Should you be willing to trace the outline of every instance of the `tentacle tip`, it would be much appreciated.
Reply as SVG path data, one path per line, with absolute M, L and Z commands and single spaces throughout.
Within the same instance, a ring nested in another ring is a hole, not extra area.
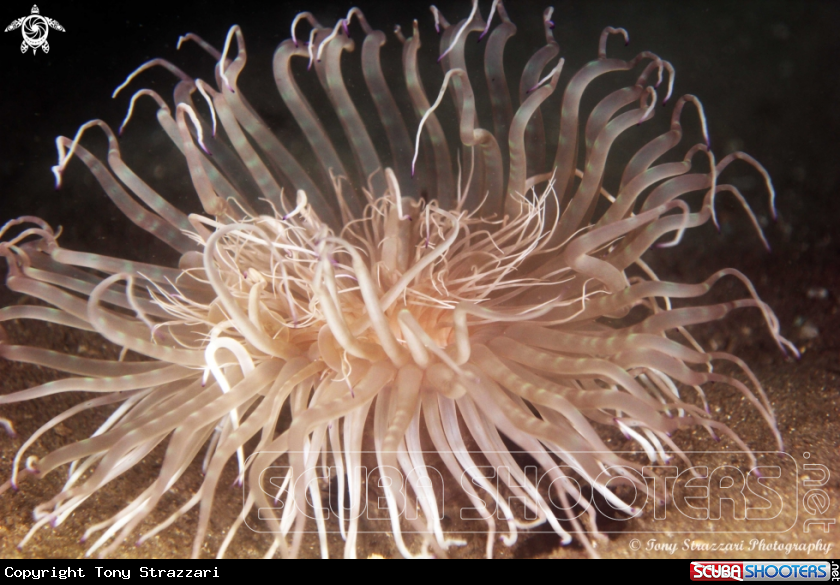
M 549 20 L 548 23 L 549 29 L 552 30 L 555 28 L 555 24 L 553 20 Z
M 17 483 L 15 482 L 10 482 L 10 486 L 12 489 L 12 490 L 16 492 L 19 491 L 19 487 Z
M 16 549 L 21 552 L 23 551 L 23 546 L 19 544 L 20 545 L 16 545 Z

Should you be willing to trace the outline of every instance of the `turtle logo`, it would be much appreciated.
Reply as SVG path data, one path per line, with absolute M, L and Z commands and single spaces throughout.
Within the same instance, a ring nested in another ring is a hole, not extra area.
M 49 27 L 62 32 L 66 31 L 57 21 L 40 15 L 38 6 L 34 4 L 30 15 L 13 21 L 3 32 L 7 32 L 18 28 L 22 28 L 23 42 L 21 45 L 21 52 L 25 53 L 30 46 L 33 50 L 34 55 L 39 47 L 45 53 L 49 53 L 49 45 L 47 41 Z

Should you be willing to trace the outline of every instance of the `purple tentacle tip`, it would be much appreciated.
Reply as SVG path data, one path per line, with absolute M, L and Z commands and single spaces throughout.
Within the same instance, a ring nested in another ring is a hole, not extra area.
M 552 30 L 555 28 L 555 24 L 553 20 L 549 20 L 548 23 L 549 29 Z

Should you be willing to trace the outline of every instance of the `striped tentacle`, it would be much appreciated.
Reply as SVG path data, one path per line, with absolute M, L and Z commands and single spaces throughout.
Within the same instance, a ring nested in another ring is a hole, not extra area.
M 449 209 L 455 206 L 454 180 L 449 146 L 440 123 L 436 115 L 432 113 L 427 117 L 421 137 L 423 142 L 425 167 L 420 176 L 428 191 L 426 199 L 430 201 L 436 199 L 442 208 Z M 421 45 L 417 20 L 413 24 L 413 35 L 403 46 L 403 68 L 407 89 L 416 115 L 421 119 L 430 109 L 430 103 L 427 98 L 417 66 L 417 53 Z M 412 175 L 416 174 L 412 168 Z

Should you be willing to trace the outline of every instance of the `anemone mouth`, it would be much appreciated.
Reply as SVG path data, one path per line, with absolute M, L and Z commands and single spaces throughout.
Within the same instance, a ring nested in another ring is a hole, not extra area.
M 331 28 L 302 12 L 274 55 L 274 71 L 279 93 L 318 159 L 318 168 L 306 170 L 266 126 L 236 85 L 247 56 L 242 32 L 234 25 L 220 51 L 192 33 L 179 40 L 197 43 L 217 60 L 214 86 L 158 58 L 139 67 L 115 92 L 116 96 L 147 68 L 160 65 L 179 77 L 172 107 L 152 89 L 134 93 L 124 127 L 140 97 L 156 100 L 158 122 L 183 155 L 205 214 L 185 215 L 160 196 L 122 161 L 117 136 L 101 119 L 84 123 L 74 139 L 58 137 L 57 184 L 72 158 L 82 160 L 123 214 L 181 254 L 177 269 L 64 249 L 51 225 L 27 215 L 0 228 L 9 289 L 44 300 L 52 307 L 19 306 L 0 309 L 0 320 L 35 319 L 93 332 L 148 361 L 96 360 L 13 344 L 0 335 L 0 357 L 69 372 L 73 377 L 0 396 L 1 405 L 79 390 L 96 394 L 46 423 L 20 447 L 3 490 L 69 465 L 68 479 L 57 495 L 35 508 L 33 530 L 61 523 L 95 493 L 165 444 L 160 474 L 118 513 L 88 528 L 89 553 L 109 554 L 131 537 L 195 459 L 203 457 L 203 483 L 171 518 L 142 532 L 136 543 L 146 542 L 196 507 L 199 516 L 192 554 L 199 557 L 211 520 L 214 494 L 227 464 L 234 462 L 246 502 L 218 552 L 223 555 L 240 526 L 256 513 L 274 537 L 266 555 L 297 556 L 313 523 L 322 555 L 330 553 L 329 531 L 339 532 L 344 555 L 355 557 L 365 488 L 363 446 L 370 444 L 394 545 L 403 556 L 443 555 L 462 542 L 444 531 L 432 473 L 457 481 L 487 532 L 485 554 L 492 557 L 497 534 L 510 547 L 521 531 L 545 524 L 568 544 L 574 535 L 593 557 L 598 531 L 594 506 L 586 503 L 581 486 L 600 494 L 612 508 L 631 516 L 639 511 L 610 487 L 619 482 L 652 496 L 645 466 L 608 448 L 602 429 L 619 430 L 652 463 L 689 459 L 671 435 L 690 426 L 724 436 L 756 465 L 753 453 L 734 431 L 711 415 L 703 387 L 716 381 L 734 387 L 762 418 L 783 449 L 770 401 L 746 364 L 734 355 L 703 349 L 686 327 L 720 319 L 737 308 L 757 308 L 780 349 L 797 353 L 745 275 L 727 268 L 696 284 L 664 283 L 641 258 L 651 247 L 677 245 L 686 229 L 715 221 L 715 197 L 734 194 L 766 241 L 742 193 L 719 179 L 731 162 L 746 161 L 764 178 L 773 210 L 774 189 L 763 166 L 742 152 L 717 161 L 709 146 L 702 106 L 694 95 L 675 99 L 668 130 L 634 152 L 612 193 L 603 184 L 617 137 L 653 119 L 658 98 L 670 99 L 675 75 L 670 63 L 647 51 L 625 60 L 607 56 L 607 39 L 627 32 L 610 26 L 602 34 L 596 59 L 571 76 L 563 95 L 557 153 L 549 160 L 540 108 L 557 89 L 564 64 L 552 31 L 551 10 L 543 12 L 545 42 L 521 72 L 518 101 L 511 97 L 502 65 L 506 42 L 517 32 L 502 3 L 494 0 L 486 22 L 475 1 L 468 18 L 452 25 L 433 7 L 445 80 L 434 100 L 427 96 L 418 72 L 419 28 L 408 39 L 400 29 L 406 95 L 417 120 L 404 119 L 378 64 L 385 38 L 354 8 Z M 341 75 L 342 54 L 355 49 L 349 26 L 362 28 L 361 68 L 392 156 L 385 160 Z M 92 437 L 38 456 L 28 454 L 38 438 L 82 411 L 110 407 L 113 411 Z M 482 125 L 463 47 L 471 33 L 487 39 L 484 62 L 493 123 Z M 292 60 L 306 61 L 326 93 L 341 129 L 325 128 L 292 69 Z M 580 112 L 583 92 L 598 77 L 631 70 L 634 84 L 606 95 L 585 118 Z M 672 300 L 700 298 L 725 276 L 743 284 L 746 297 L 713 305 L 672 307 Z M 334 518 L 324 512 L 320 479 L 334 468 L 339 501 L 350 501 Z M 703 141 L 684 146 L 681 119 L 687 104 L 699 113 Z M 457 113 L 457 143 L 450 144 L 435 110 L 449 96 Z M 96 127 L 108 138 L 107 166 L 81 144 L 83 135 Z M 513 451 L 525 452 L 552 482 L 542 489 L 527 477 Z M 339 131 L 351 147 L 353 166 L 337 153 L 333 138 Z M 506 502 L 517 497 L 532 517 L 519 517 Z M 734 363 L 738 377 L 714 371 L 718 362 Z M 557 497 L 568 515 L 560 521 L 549 503 Z M 700 206 L 685 202 L 690 193 L 702 193 Z M 431 452 L 443 469 L 427 464 Z

